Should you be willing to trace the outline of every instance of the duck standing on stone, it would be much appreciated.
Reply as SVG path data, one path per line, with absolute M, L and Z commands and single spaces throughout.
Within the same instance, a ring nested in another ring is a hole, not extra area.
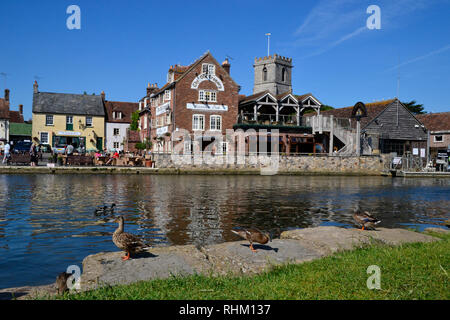
M 367 211 L 363 212 L 356 210 L 353 214 L 353 216 L 354 220 L 363 228 L 360 230 L 364 230 L 366 228 L 370 228 L 375 229 L 375 225 L 381 222 L 381 221 L 374 217 L 368 212 Z
M 231 230 L 232 232 L 249 241 L 250 243 L 250 249 L 254 252 L 258 251 L 253 247 L 253 242 L 256 242 L 261 244 L 265 244 L 272 240 L 272 238 L 270 234 L 266 232 L 261 231 L 255 228 L 246 228 L 248 229 Z
M 118 222 L 118 227 L 113 234 L 112 240 L 117 247 L 122 250 L 128 254 L 122 258 L 122 260 L 128 260 L 131 255 L 139 252 L 145 249 L 144 245 L 140 238 L 132 234 L 124 232 L 124 220 L 123 216 L 120 216 L 113 221 Z
M 64 294 L 64 292 L 69 291 L 69 289 L 67 285 L 67 281 L 72 274 L 71 273 L 63 272 L 59 274 L 56 279 L 56 285 L 58 292 L 59 295 Z

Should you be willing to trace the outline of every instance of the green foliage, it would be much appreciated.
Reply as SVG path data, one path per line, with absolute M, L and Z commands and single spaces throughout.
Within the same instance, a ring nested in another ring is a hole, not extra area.
M 267 272 L 254 276 L 220 276 L 216 277 L 200 275 L 143 281 L 128 285 L 121 285 L 103 288 L 78 294 L 73 294 L 57 297 L 58 299 L 91 300 L 135 299 L 305 299 L 445 299 L 450 299 L 449 285 L 450 257 L 450 235 L 439 235 L 443 240 L 430 243 L 416 243 L 393 247 L 376 243 L 356 250 L 338 253 L 331 256 L 297 265 L 278 266 Z M 381 290 L 369 290 L 366 285 L 369 276 L 366 271 L 369 265 L 378 265 L 381 270 Z
M 131 119 L 130 130 L 136 131 L 137 129 L 138 131 L 139 114 L 139 110 L 136 110 L 136 111 L 132 113 Z
M 413 100 L 409 102 L 402 102 L 409 110 L 410 111 L 414 114 L 425 114 L 426 112 L 424 109 L 423 104 L 416 104 L 418 103 L 414 100 Z
M 321 105 L 320 111 L 324 111 L 334 109 L 332 106 L 326 105 Z M 304 113 L 307 114 L 305 113 L 310 113 L 315 112 L 315 110 L 311 108 L 310 109 L 306 109 Z
M 136 149 L 141 150 L 148 149 L 148 150 L 152 148 L 152 142 L 150 140 L 146 138 L 143 142 L 136 143 Z

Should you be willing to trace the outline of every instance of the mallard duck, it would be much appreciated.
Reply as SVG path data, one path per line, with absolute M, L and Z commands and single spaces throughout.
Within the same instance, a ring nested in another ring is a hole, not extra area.
M 122 260 L 128 260 L 130 257 L 130 255 L 141 251 L 144 249 L 144 245 L 141 240 L 136 236 L 132 234 L 124 232 L 124 220 L 123 216 L 120 216 L 113 221 L 118 222 L 118 227 L 113 234 L 112 239 L 115 245 L 120 249 L 126 252 L 128 254 L 122 258 Z
M 368 212 L 366 211 L 362 212 L 358 210 L 356 210 L 353 214 L 354 219 L 357 223 L 358 224 L 362 226 L 362 230 L 364 230 L 364 228 L 374 228 L 376 224 L 380 223 L 381 221 L 374 217 Z
M 58 294 L 62 294 L 67 291 L 69 290 L 67 285 L 67 281 L 72 274 L 71 273 L 63 272 L 59 274 L 56 279 L 56 285 L 58 292 Z
M 253 242 L 256 242 L 261 244 L 265 244 L 272 240 L 272 238 L 270 234 L 266 232 L 261 231 L 255 228 L 248 228 L 246 229 L 242 228 L 244 229 L 235 230 L 231 230 L 232 232 L 249 241 L 250 243 L 250 249 L 254 252 L 258 251 L 253 247 Z
M 105 206 L 97 207 L 94 212 L 96 215 L 113 214 L 114 212 L 114 207 L 117 205 L 113 203 L 109 209 L 107 206 Z

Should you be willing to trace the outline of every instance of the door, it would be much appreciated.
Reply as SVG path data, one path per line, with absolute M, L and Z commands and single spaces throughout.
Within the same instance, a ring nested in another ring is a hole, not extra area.
M 96 146 L 96 147 L 99 151 L 103 150 L 103 138 L 101 137 L 97 137 Z

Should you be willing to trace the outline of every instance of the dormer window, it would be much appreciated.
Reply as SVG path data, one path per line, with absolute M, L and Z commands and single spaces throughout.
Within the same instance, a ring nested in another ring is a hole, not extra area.
M 122 112 L 120 111 L 113 111 L 113 119 L 122 119 Z
M 213 64 L 203 64 L 202 67 L 202 73 L 214 75 L 215 73 L 215 65 Z

